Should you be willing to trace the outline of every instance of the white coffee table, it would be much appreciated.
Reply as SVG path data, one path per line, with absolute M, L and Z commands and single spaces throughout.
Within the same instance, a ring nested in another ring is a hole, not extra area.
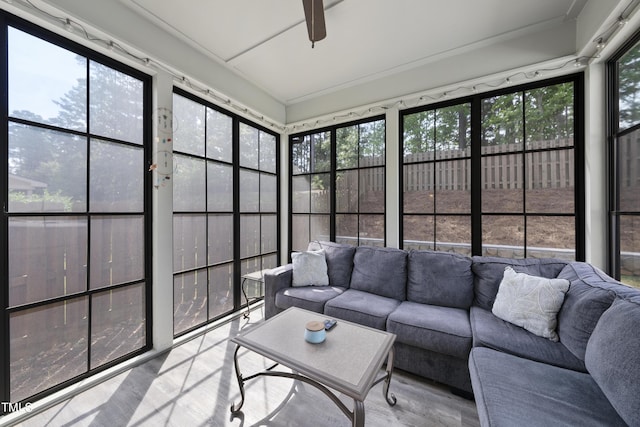
M 353 426 L 364 426 L 364 401 L 370 389 L 384 380 L 383 394 L 389 405 L 395 405 L 396 398 L 389 390 L 393 367 L 393 344 L 396 338 L 394 334 L 341 320 L 337 324 L 327 335 L 326 340 L 319 344 L 310 344 L 304 340 L 304 332 L 306 323 L 312 320 L 326 320 L 328 316 L 293 307 L 230 339 L 237 345 L 234 355 L 234 364 L 241 395 L 241 402 L 231 405 L 231 411 L 234 415 L 240 412 L 245 400 L 244 383 L 259 376 L 277 376 L 295 379 L 312 385 L 328 396 L 352 422 Z M 266 370 L 247 376 L 241 375 L 237 355 L 242 346 L 274 361 L 274 365 Z M 354 402 L 353 411 L 349 409 L 332 390 L 346 395 L 352 398 Z M 279 365 L 289 368 L 294 372 L 273 370 Z M 380 377 L 379 372 L 386 359 L 386 373 Z

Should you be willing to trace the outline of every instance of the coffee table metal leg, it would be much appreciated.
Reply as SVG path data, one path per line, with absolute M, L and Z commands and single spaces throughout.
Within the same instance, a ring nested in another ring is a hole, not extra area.
M 357 427 L 365 427 L 365 417 L 364 404 L 362 401 L 354 400 L 353 418 L 352 422 L 352 426 Z
M 231 406 L 231 412 L 234 414 L 240 411 L 244 403 L 245 398 L 244 381 L 239 369 L 238 358 L 238 352 L 241 346 L 237 345 L 234 354 L 234 363 L 235 371 L 241 395 L 241 400 L 237 406 L 234 402 Z
M 386 376 L 385 381 L 383 387 L 383 393 L 386 400 L 389 405 L 393 406 L 397 403 L 397 399 L 393 393 L 389 394 L 389 388 L 391 380 L 393 370 L 394 354 L 394 348 L 392 347 L 389 353 L 387 362 L 386 371 Z

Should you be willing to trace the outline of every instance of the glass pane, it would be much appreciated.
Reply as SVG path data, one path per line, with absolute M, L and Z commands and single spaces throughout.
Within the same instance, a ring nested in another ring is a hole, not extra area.
M 178 334 L 184 331 L 199 325 L 207 321 L 207 269 L 174 275 L 174 334 Z
M 331 142 L 330 137 L 331 133 L 327 131 L 311 135 L 311 138 L 313 142 L 311 155 L 312 169 L 313 172 L 329 172 L 331 169 Z
M 277 212 L 277 179 L 275 175 L 260 173 L 260 212 Z
M 206 236 L 206 215 L 173 215 L 173 264 L 174 272 L 179 272 L 205 266 L 207 245 Z
M 527 175 L 526 210 L 530 213 L 575 213 L 575 202 L 574 149 L 569 150 L 560 150 L 526 153 Z
M 233 260 L 233 215 L 209 215 L 208 220 L 208 244 L 209 248 L 208 253 L 209 260 L 208 265 L 216 264 L 222 262 Z M 175 238 L 174 240 L 174 248 L 175 246 Z
M 233 167 L 230 165 L 212 162 L 207 162 L 207 210 L 215 212 L 228 212 L 233 210 Z
M 435 111 L 431 110 L 404 116 L 403 126 L 404 126 L 403 144 L 404 152 L 404 163 L 430 161 L 434 159 L 435 141 Z
M 310 215 L 310 237 L 309 241 L 330 241 L 330 215 Z
M 617 171 L 619 178 L 620 206 L 620 210 L 624 212 L 640 212 L 640 130 L 637 130 L 620 138 L 618 142 L 618 166 Z
M 292 169 L 291 173 L 294 175 L 305 173 L 309 173 L 311 171 L 310 162 L 310 136 L 303 137 L 305 138 L 300 137 L 291 139 L 293 141 L 291 150 L 292 154 L 291 161 Z
M 295 213 L 305 213 L 310 211 L 310 204 L 311 196 L 310 187 L 311 185 L 310 181 L 312 177 L 307 175 L 295 176 L 292 179 L 292 211 Z
M 233 154 L 232 147 L 232 118 L 225 114 L 219 112 L 207 107 L 207 115 L 206 150 L 208 158 L 218 160 L 225 161 L 231 163 Z
M 316 213 L 330 213 L 331 182 L 330 174 L 318 174 L 311 176 L 311 212 Z
M 260 225 L 260 215 L 240 215 L 240 254 L 241 258 L 244 258 L 260 254 L 260 238 L 261 234 Z
M 620 230 L 620 265 L 621 281 L 626 284 L 640 289 L 640 216 L 635 215 L 633 216 L 622 216 L 619 218 Z
M 337 212 L 358 212 L 358 200 L 359 196 L 358 189 L 358 170 L 352 170 L 350 171 L 340 172 L 336 174 L 336 208 Z
M 482 100 L 482 154 L 513 152 L 522 150 L 523 136 L 522 103 L 522 93 L 517 92 L 515 93 L 498 96 Z
M 140 280 L 144 278 L 144 216 L 119 216 L 117 217 L 92 217 L 90 225 L 90 272 L 91 278 L 90 285 L 91 289 L 112 285 Z
M 195 159 L 187 156 L 179 155 L 174 155 L 174 168 L 175 172 L 173 176 L 173 207 L 174 211 L 205 211 L 205 185 L 206 187 L 205 172 L 206 164 L 204 160 Z
M 135 285 L 95 294 L 91 299 L 92 308 L 91 313 L 92 318 L 91 327 L 91 361 L 90 365 L 92 369 L 144 347 L 146 343 L 145 311 L 145 283 Z
M 358 125 L 348 127 L 338 128 L 336 132 L 336 164 L 338 169 L 356 168 L 358 165 L 358 158 L 359 154 L 358 147 Z
M 385 209 L 385 167 L 378 167 L 374 168 L 361 169 L 359 172 L 359 203 L 357 208 L 359 212 L 374 213 L 382 213 Z
M 573 83 L 565 83 L 556 85 L 547 86 L 525 92 L 525 109 L 527 144 L 527 149 L 543 149 L 557 147 L 573 146 L 574 130 L 574 90 Z
M 90 61 L 90 133 L 139 144 L 143 144 L 143 113 L 144 109 L 143 82 L 123 73 L 101 64 Z
M 278 258 L 276 254 L 270 254 L 272 255 L 267 255 L 262 257 L 262 269 L 272 269 L 277 267 L 278 265 Z M 264 290 L 261 295 L 259 296 L 264 296 Z
M 471 257 L 471 218 L 468 216 L 436 216 L 436 250 L 456 253 Z
M 310 241 L 310 229 L 309 231 L 310 223 L 310 215 L 295 215 L 295 214 L 291 216 L 292 228 L 292 234 L 291 238 L 292 242 L 292 251 L 305 251 L 307 248 Z
M 377 246 L 384 247 L 385 245 L 385 226 L 384 215 L 359 215 L 359 245 Z
M 433 250 L 435 249 L 434 238 L 434 217 L 430 215 L 419 216 L 415 215 L 405 215 L 403 219 L 403 237 L 404 235 L 403 246 L 404 249 L 424 249 Z
M 240 170 L 240 212 L 259 212 L 260 208 L 260 173 L 247 170 Z
M 471 117 L 470 104 L 466 103 L 436 110 L 436 116 L 435 143 L 436 155 L 438 159 L 447 159 L 463 157 L 469 157 L 471 154 Z
M 277 155 L 276 146 L 276 140 L 275 136 L 264 132 L 260 131 L 260 170 L 272 173 L 276 173 L 276 159 Z
M 259 130 L 244 123 L 240 123 L 240 166 L 249 168 L 258 169 L 259 165 Z
M 241 276 L 262 270 L 262 257 L 255 257 L 247 259 L 241 261 Z
M 481 158 L 482 166 L 482 212 L 508 213 L 513 212 L 522 213 L 524 208 L 523 173 L 522 154 L 509 154 L 507 155 L 484 157 Z
M 527 216 L 527 257 L 544 258 L 558 258 L 573 261 L 575 260 L 575 249 L 576 245 L 575 230 L 575 217 L 542 216 Z
M 226 264 L 209 268 L 209 317 L 212 319 L 225 313 L 233 309 L 233 263 Z
M 8 27 L 8 88 L 9 116 L 29 120 L 40 123 L 50 124 L 73 130 L 86 131 L 86 112 L 87 108 L 86 81 L 87 63 L 86 59 L 72 52 L 13 28 Z
M 383 120 L 376 121 L 360 124 L 359 129 L 360 133 L 359 138 L 359 167 L 378 166 L 385 164 L 385 142 L 386 138 L 385 133 L 385 121 Z
M 9 157 L 8 162 L 9 208 L 9 212 L 86 212 L 87 155 L 86 141 L 80 137 L 19 124 L 9 123 Z
M 205 152 L 205 106 L 197 102 L 174 93 L 173 98 L 174 126 L 173 138 L 174 150 L 178 152 L 191 154 L 200 156 L 204 156 Z
M 10 377 L 10 401 L 17 402 L 81 374 L 87 372 L 88 330 L 88 297 L 83 297 L 16 312 L 9 315 L 10 349 L 9 371 Z
M 482 255 L 503 257 L 510 258 L 524 258 L 524 237 L 525 233 L 524 220 L 523 216 L 488 216 L 486 215 L 482 217 Z
M 341 215 L 336 215 L 336 243 L 345 243 L 350 244 L 356 246 L 358 245 L 358 215 Z
M 404 189 L 403 198 L 403 208 L 405 213 L 433 213 L 435 208 L 434 185 L 434 163 L 424 163 L 420 164 L 405 165 L 403 168 L 403 185 Z
M 87 223 L 85 219 L 55 216 L 55 217 L 9 218 L 9 305 L 12 306 L 30 303 L 84 291 L 87 287 L 87 258 L 88 238 Z
M 261 215 L 261 253 L 273 252 L 277 250 L 277 215 Z
M 638 75 L 638 59 L 640 56 L 640 45 L 637 44 L 622 56 L 618 62 L 618 80 L 619 92 L 618 90 L 619 103 L 618 107 L 619 111 L 619 129 L 622 130 L 634 126 L 640 122 L 640 75 Z
M 435 196 L 436 213 L 466 213 L 471 211 L 471 173 L 470 160 L 457 160 L 455 161 L 449 161 L 439 162 L 435 164 L 436 170 L 436 186 L 437 190 Z
M 90 185 L 90 209 L 94 212 L 142 212 L 144 203 L 144 153 L 142 148 L 125 146 L 121 144 L 92 140 L 91 144 Z

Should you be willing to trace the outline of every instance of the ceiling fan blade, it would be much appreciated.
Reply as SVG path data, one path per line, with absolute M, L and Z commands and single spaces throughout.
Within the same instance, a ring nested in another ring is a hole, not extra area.
M 323 0 L 302 0 L 304 9 L 305 17 L 309 38 L 312 43 L 323 39 L 326 37 L 326 33 Z

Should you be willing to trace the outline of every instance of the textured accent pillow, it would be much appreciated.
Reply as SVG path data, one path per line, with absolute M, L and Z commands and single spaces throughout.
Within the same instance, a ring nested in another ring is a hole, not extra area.
M 504 320 L 521 327 L 534 334 L 558 342 L 558 336 L 556 331 L 557 321 L 557 314 L 564 300 L 565 295 L 569 288 L 570 281 L 563 279 L 552 279 L 534 276 L 523 273 L 518 273 L 510 267 L 505 267 L 503 279 L 500 284 L 492 310 L 494 315 Z
M 296 252 L 292 253 L 293 274 L 292 283 L 294 287 L 315 285 L 316 286 L 329 286 L 329 280 L 327 270 L 327 266 L 324 249 L 316 251 Z

